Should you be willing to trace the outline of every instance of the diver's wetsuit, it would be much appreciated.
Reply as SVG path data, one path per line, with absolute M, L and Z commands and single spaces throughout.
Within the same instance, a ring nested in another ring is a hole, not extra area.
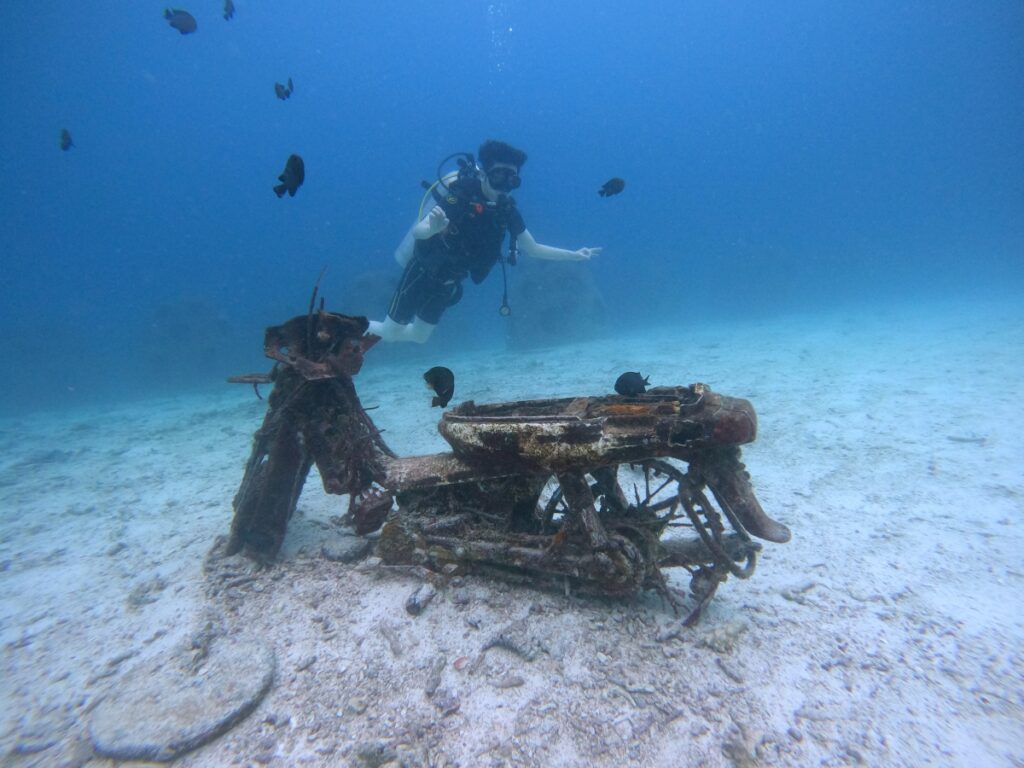
M 468 274 L 476 285 L 483 281 L 500 257 L 506 230 L 516 237 L 527 228 L 511 197 L 498 205 L 487 205 L 479 179 L 467 179 L 454 182 L 448 187 L 451 193 L 440 203 L 450 221 L 446 231 L 415 242 L 413 255 L 407 265 L 388 310 L 388 316 L 397 323 L 407 324 L 417 317 L 432 325 L 436 325 L 444 311 L 458 302 L 462 295 L 462 282 Z

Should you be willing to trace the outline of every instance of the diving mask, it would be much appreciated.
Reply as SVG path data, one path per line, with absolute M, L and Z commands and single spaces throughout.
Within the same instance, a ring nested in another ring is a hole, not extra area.
M 487 177 L 489 185 L 496 191 L 506 193 L 518 188 L 521 182 L 517 169 L 510 167 L 500 166 L 496 166 L 487 171 Z

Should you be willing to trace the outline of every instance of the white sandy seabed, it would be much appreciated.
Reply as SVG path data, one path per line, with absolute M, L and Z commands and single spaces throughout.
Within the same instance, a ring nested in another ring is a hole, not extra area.
M 423 583 L 419 575 L 327 560 L 321 554 L 346 500 L 324 494 L 314 470 L 304 492 L 279 564 L 210 597 L 203 559 L 231 521 L 231 502 L 265 406 L 244 386 L 198 396 L 0 421 L 0 764 L 14 766 L 114 766 L 92 751 L 89 724 L 99 705 L 142 668 L 211 637 L 255 638 L 270 646 L 277 660 L 273 686 L 254 711 L 226 734 L 176 760 L 179 766 L 559 765 L 740 766 L 1024 766 L 1024 411 L 1024 307 L 962 304 L 788 318 L 764 324 L 687 328 L 526 353 L 499 353 L 436 361 L 456 370 L 457 398 L 479 402 L 608 393 L 618 372 L 638 369 L 658 385 L 705 382 L 719 392 L 751 399 L 759 414 L 760 435 L 743 453 L 764 509 L 794 531 L 787 545 L 766 544 L 753 578 L 724 584 L 699 625 L 689 630 L 657 596 L 607 602 L 467 576 L 442 588 L 420 616 L 407 614 L 405 600 Z M 445 450 L 418 366 L 375 367 L 372 350 L 356 387 L 392 448 L 404 456 Z M 483 646 L 502 633 L 517 632 L 530 654 Z M 684 589 L 686 573 L 671 576 Z

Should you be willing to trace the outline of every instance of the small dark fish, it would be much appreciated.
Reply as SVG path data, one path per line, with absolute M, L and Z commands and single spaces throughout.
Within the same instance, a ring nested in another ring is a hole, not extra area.
M 606 197 L 621 193 L 625 187 L 625 182 L 623 179 L 615 177 L 606 182 L 598 192 L 599 196 Z
M 165 9 L 164 18 L 167 19 L 171 27 L 177 30 L 183 35 L 192 33 L 196 31 L 198 26 L 194 17 L 186 11 L 175 9 Z
M 449 369 L 442 366 L 435 366 L 424 373 L 423 377 L 429 387 L 435 392 L 437 396 L 432 398 L 431 405 L 434 406 L 446 407 L 454 393 L 454 373 Z
M 275 82 L 274 88 L 276 96 L 281 100 L 285 100 L 289 98 L 293 91 L 293 86 L 292 79 L 289 77 L 287 85 Z
M 70 133 L 66 128 L 61 130 L 60 139 L 60 147 L 62 151 L 66 151 L 75 146 Z
M 223 17 L 225 20 L 229 20 L 233 17 L 235 10 L 233 0 L 225 0 L 224 5 L 223 13 Z
M 301 157 L 293 153 L 287 160 L 285 168 L 283 172 L 278 178 L 282 183 L 273 187 L 274 192 L 279 198 L 283 197 L 286 191 L 293 198 L 298 188 L 304 183 L 304 163 Z
M 647 377 L 642 376 L 639 372 L 626 372 L 619 376 L 615 383 L 614 388 L 619 395 L 626 396 L 633 396 L 644 393 L 649 382 Z

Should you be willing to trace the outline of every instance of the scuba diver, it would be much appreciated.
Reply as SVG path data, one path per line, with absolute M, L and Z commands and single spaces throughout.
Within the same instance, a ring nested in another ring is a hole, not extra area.
M 603 250 L 597 247 L 568 250 L 538 243 L 528 230 L 514 200 L 509 193 L 520 186 L 520 170 L 527 158 L 524 152 L 504 142 L 489 140 L 480 145 L 477 162 L 470 153 L 457 153 L 443 160 L 438 171 L 438 181 L 429 187 L 419 219 L 408 232 L 394 255 L 404 271 L 383 321 L 370 321 L 368 332 L 388 341 L 424 342 L 429 338 L 445 310 L 457 303 L 463 295 L 462 282 L 468 275 L 476 285 L 483 281 L 496 263 L 513 265 L 519 251 L 535 258 L 566 261 L 586 261 Z M 442 176 L 441 170 L 447 161 L 458 156 L 459 172 Z M 507 283 L 500 310 L 503 315 L 509 315 Z M 511 235 L 508 257 L 501 253 L 506 231 Z M 436 203 L 425 216 L 422 212 L 429 196 L 434 196 Z

